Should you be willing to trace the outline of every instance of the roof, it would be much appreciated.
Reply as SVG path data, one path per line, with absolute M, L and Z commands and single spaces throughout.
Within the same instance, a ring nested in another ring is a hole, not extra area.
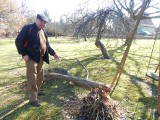
M 140 23 L 141 25 L 146 26 L 155 27 L 156 29 L 156 27 L 153 23 L 151 19 L 143 19 L 145 20 L 141 20 Z
M 159 28 L 156 28 L 156 32 L 157 30 L 159 34 L 160 32 L 160 25 Z

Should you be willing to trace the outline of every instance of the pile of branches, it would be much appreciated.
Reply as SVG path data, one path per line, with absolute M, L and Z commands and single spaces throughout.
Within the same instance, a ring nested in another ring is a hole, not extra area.
M 115 105 L 108 104 L 109 100 L 107 97 L 107 99 L 105 98 L 104 100 L 104 96 L 101 94 L 100 94 L 98 89 L 94 89 L 96 90 L 92 90 L 87 96 L 82 99 L 83 100 L 83 104 L 81 108 L 80 109 L 79 115 L 77 117 L 78 120 L 113 120 L 115 119 L 115 115 L 116 111 L 115 113 L 116 108 Z
M 62 108 L 64 111 L 65 119 L 68 120 L 74 119 L 75 120 L 115 120 L 120 118 L 124 118 L 126 116 L 122 115 L 125 113 L 121 109 L 109 96 L 110 88 L 106 85 L 102 83 L 96 82 L 89 80 L 87 80 L 80 78 L 68 75 L 68 72 L 62 69 L 61 69 L 57 68 L 59 69 L 49 70 L 47 73 L 45 77 L 46 77 L 46 81 L 51 80 L 58 80 L 71 82 L 80 85 L 84 88 L 87 88 L 87 90 L 91 90 L 91 92 L 86 96 L 82 98 L 82 96 L 79 98 L 78 96 L 73 98 L 69 98 L 69 99 L 63 101 L 63 105 Z
M 94 89 L 86 96 L 79 99 L 79 97 L 77 97 L 64 101 L 64 104 L 62 108 L 64 111 L 65 119 L 68 120 L 126 120 L 126 112 L 122 106 L 119 106 L 118 102 L 115 101 L 102 93 L 101 89 Z

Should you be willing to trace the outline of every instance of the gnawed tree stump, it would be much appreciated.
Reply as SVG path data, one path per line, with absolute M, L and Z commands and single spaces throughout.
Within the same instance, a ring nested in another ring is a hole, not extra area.
M 63 108 L 65 116 L 66 116 L 67 120 L 73 119 L 74 120 L 126 120 L 127 113 L 125 109 L 121 106 L 120 106 L 118 102 L 117 102 L 112 99 L 108 99 L 108 100 L 106 103 L 103 99 L 103 96 L 100 95 L 98 89 L 93 89 L 89 94 L 84 96 L 85 97 L 76 98 L 69 100 L 64 101 L 64 104 L 62 108 Z
M 80 109 L 80 113 L 77 116 L 78 120 L 114 120 L 115 116 L 114 118 L 114 112 L 115 112 L 113 108 L 112 108 L 103 101 L 103 95 L 102 97 L 99 93 L 99 90 L 95 89 L 91 91 L 87 96 L 82 99 L 83 103 L 83 105 Z

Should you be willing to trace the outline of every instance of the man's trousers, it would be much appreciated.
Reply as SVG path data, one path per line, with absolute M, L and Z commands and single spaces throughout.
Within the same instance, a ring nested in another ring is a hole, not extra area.
M 32 60 L 28 60 L 26 63 L 26 70 L 27 82 L 27 86 L 29 94 L 29 100 L 30 102 L 35 101 L 37 100 L 38 92 L 43 82 L 43 73 L 44 75 L 43 68 L 43 61 L 41 57 L 40 63 L 36 63 L 36 62 Z

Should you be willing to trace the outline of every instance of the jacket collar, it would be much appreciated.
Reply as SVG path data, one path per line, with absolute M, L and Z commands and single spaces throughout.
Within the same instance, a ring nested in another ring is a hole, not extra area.
M 37 26 L 36 23 L 33 23 L 33 27 L 38 31 L 40 31 Z
M 37 27 L 36 23 L 33 23 L 33 27 L 36 28 L 34 29 L 38 31 L 38 27 Z

